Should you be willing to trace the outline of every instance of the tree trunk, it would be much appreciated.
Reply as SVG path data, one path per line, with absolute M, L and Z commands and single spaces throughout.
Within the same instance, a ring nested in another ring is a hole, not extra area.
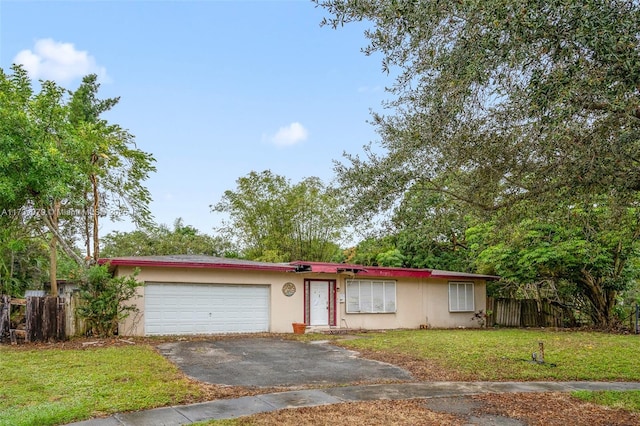
M 72 247 L 68 244 L 64 238 L 60 233 L 57 226 L 57 219 L 55 225 L 53 224 L 52 219 L 48 214 L 44 214 L 43 219 L 44 223 L 60 245 L 60 248 L 72 259 L 80 266 L 86 266 L 84 259 L 74 251 Z
M 595 277 L 588 271 L 583 269 L 582 272 L 583 277 L 581 281 L 585 289 L 584 293 L 591 305 L 591 311 L 590 315 L 596 327 L 601 328 L 607 328 L 612 325 L 613 317 L 613 308 L 615 305 L 615 299 L 618 291 L 613 290 L 608 290 L 604 288 L 603 282 L 602 278 Z
M 15 259 L 15 251 L 12 249 L 10 253 L 10 258 L 9 277 L 9 281 L 7 282 L 11 282 L 13 281 L 15 266 L 14 267 Z
M 92 214 L 93 222 L 93 258 L 96 263 L 99 258 L 99 218 L 99 196 L 97 176 L 93 173 L 91 176 L 91 181 L 93 189 L 93 210 Z
M 52 235 L 50 245 L 50 294 L 56 297 L 58 296 L 57 281 L 57 237 L 54 235 Z M 53 205 L 53 208 L 50 214 L 50 219 L 52 227 L 57 231 L 58 227 L 58 215 L 61 202 L 55 201 Z
M 85 240 L 86 254 L 87 258 L 91 258 L 91 239 L 89 222 L 90 220 L 90 216 L 88 204 L 89 204 L 89 198 L 87 193 L 85 190 L 84 197 L 84 202 L 85 200 L 84 209 L 85 209 L 84 214 L 84 230 L 85 234 L 84 236 Z

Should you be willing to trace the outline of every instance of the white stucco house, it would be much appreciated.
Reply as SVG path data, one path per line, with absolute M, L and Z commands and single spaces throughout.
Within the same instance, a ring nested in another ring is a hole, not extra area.
M 185 255 L 181 256 L 154 256 L 101 259 L 100 263 L 107 263 L 115 275 L 129 275 L 139 269 L 138 280 L 144 283 L 139 289 L 137 298 L 132 301 L 140 310 L 119 325 L 119 335 L 139 336 L 162 335 L 185 335 L 262 332 L 286 333 L 293 331 L 292 323 L 304 323 L 311 329 L 374 329 L 478 327 L 472 314 L 486 308 L 486 282 L 498 278 L 493 276 L 429 269 L 397 268 L 314 262 L 267 263 L 227 258 Z

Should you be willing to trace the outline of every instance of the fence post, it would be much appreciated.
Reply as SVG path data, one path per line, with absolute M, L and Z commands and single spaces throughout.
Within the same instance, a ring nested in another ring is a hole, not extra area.
M 0 342 L 3 342 L 5 338 L 9 336 L 10 324 L 10 300 L 9 296 L 1 295 L 0 298 Z
M 61 297 L 57 297 L 56 322 L 56 341 L 66 340 L 66 308 L 65 299 Z
M 486 327 L 490 328 L 494 326 L 495 324 L 495 298 L 491 297 L 487 297 L 486 300 L 486 308 L 485 313 L 487 314 L 486 317 Z

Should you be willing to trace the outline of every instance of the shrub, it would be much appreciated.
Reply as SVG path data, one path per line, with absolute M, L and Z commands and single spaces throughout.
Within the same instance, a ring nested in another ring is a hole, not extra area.
M 132 312 L 139 311 L 136 306 L 123 303 L 137 296 L 137 287 L 144 285 L 135 279 L 139 272 L 137 269 L 132 276 L 113 277 L 109 271 L 107 265 L 96 265 L 88 269 L 85 278 L 80 281 L 79 288 L 80 303 L 78 309 L 79 314 L 87 323 L 88 329 L 94 336 L 105 337 L 113 336 L 117 331 L 118 323 L 127 317 Z

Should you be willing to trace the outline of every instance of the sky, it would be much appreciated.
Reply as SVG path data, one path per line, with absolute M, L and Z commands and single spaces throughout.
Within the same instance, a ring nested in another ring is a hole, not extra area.
M 150 207 L 156 223 L 172 226 L 175 218 L 212 235 L 223 217 L 210 211 L 210 206 L 221 200 L 225 190 L 236 190 L 236 180 L 252 172 L 268 170 L 295 183 L 314 175 L 329 184 L 334 177 L 334 162 L 343 160 L 343 153 L 360 154 L 363 146 L 378 139 L 374 128 L 369 122 L 372 110 L 383 112 L 382 101 L 389 98 L 384 88 L 393 82 L 382 70 L 380 58 L 364 55 L 366 23 L 350 24 L 336 30 L 319 24 L 327 12 L 306 0 L 221 1 L 217 0 L 181 1 L 126 0 L 60 1 L 0 0 L 0 67 L 7 73 L 14 62 L 23 64 L 34 81 L 50 79 L 73 91 L 85 74 L 96 73 L 100 80 L 99 98 L 120 97 L 120 103 L 103 117 L 133 133 L 138 148 L 155 156 L 157 170 L 145 183 L 153 198 Z M 126 222 L 101 224 L 101 235 L 115 230 L 131 231 L 134 225 Z

